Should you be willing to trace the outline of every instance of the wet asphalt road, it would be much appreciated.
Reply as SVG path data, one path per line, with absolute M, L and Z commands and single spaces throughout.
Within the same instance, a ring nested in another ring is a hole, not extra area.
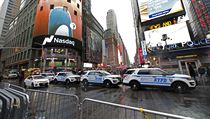
M 121 85 L 119 87 L 115 88 L 106 88 L 99 86 L 90 86 L 87 88 L 83 88 L 79 85 L 71 85 L 66 87 L 65 85 L 61 84 L 52 84 L 47 88 L 36 88 L 35 90 L 49 91 L 54 92 L 71 94 L 75 94 L 76 95 L 82 100 L 86 97 L 105 101 L 110 102 L 126 105 L 137 107 L 141 107 L 146 109 L 158 111 L 175 114 L 185 116 L 192 117 L 198 119 L 210 119 L 210 86 L 198 86 L 196 89 L 189 92 L 183 94 L 179 94 L 169 90 L 157 89 L 153 88 L 145 89 L 137 91 L 132 91 L 129 87 Z M 18 84 L 18 82 L 14 80 L 13 81 L 9 80 L 11 81 L 5 81 L 8 82 L 19 85 Z

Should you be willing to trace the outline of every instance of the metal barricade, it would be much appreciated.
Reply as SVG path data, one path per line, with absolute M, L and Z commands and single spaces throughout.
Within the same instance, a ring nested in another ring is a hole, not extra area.
M 5 119 L 26 119 L 27 117 L 27 113 L 28 109 L 27 107 L 29 102 L 29 98 L 28 95 L 23 92 L 20 92 L 23 91 L 22 88 L 17 86 L 12 87 L 11 86 L 10 84 L 6 83 L 0 83 L 0 103 L 1 101 L 0 110 L 0 118 Z M 17 89 L 19 89 L 22 91 L 18 91 Z M 13 88 L 15 87 L 16 89 L 16 90 L 14 89 Z
M 41 119 L 79 119 L 80 114 L 79 103 L 79 98 L 75 95 L 59 93 L 48 92 L 44 91 L 40 91 L 28 89 L 26 92 L 29 96 L 30 97 L 29 112 L 29 118 Z
M 81 114 L 80 119 L 191 119 L 193 118 L 176 115 L 160 112 L 139 108 L 128 106 L 113 103 L 97 100 L 92 99 L 88 98 L 85 98 L 81 104 Z

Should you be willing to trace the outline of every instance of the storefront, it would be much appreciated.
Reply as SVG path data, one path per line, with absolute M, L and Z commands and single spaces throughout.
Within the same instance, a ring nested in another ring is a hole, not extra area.
M 169 45 L 166 47 L 162 49 L 157 48 L 153 48 L 153 50 L 148 53 L 147 62 L 150 62 L 151 65 L 153 65 L 153 67 L 160 67 L 169 71 L 172 72 L 176 73 L 189 74 L 189 70 L 188 65 L 190 64 L 196 72 L 200 66 L 204 66 L 205 67 L 210 66 L 210 40 L 208 39 L 203 39 L 205 40 L 193 41 L 192 43 L 192 41 L 185 43 L 181 43 Z

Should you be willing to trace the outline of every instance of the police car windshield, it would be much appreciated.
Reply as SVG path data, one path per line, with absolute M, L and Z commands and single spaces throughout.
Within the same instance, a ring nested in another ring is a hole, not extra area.
M 74 73 L 73 72 L 69 72 L 68 71 L 67 76 L 74 75 Z
M 103 75 L 112 75 L 108 72 L 104 71 L 100 73 L 103 73 Z
M 51 73 L 48 73 L 44 74 L 41 75 L 45 76 L 55 76 L 55 74 Z
M 156 73 L 158 72 L 163 75 L 172 75 L 172 73 L 170 73 L 164 70 L 157 70 Z

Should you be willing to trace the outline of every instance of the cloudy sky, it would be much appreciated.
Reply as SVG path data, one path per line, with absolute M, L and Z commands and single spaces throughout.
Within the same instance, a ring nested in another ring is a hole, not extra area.
M 110 9 L 114 9 L 115 12 L 117 17 L 118 31 L 120 33 L 126 47 L 128 52 L 129 58 L 131 62 L 134 62 L 134 56 L 136 51 L 135 36 L 134 26 L 132 12 L 131 4 L 130 0 L 91 0 L 92 4 L 92 12 L 93 14 L 99 22 L 100 22 L 104 29 L 106 29 L 106 15 L 108 10 Z
M 4 0 L 0 0 L 0 8 L 1 10 L 1 6 Z

